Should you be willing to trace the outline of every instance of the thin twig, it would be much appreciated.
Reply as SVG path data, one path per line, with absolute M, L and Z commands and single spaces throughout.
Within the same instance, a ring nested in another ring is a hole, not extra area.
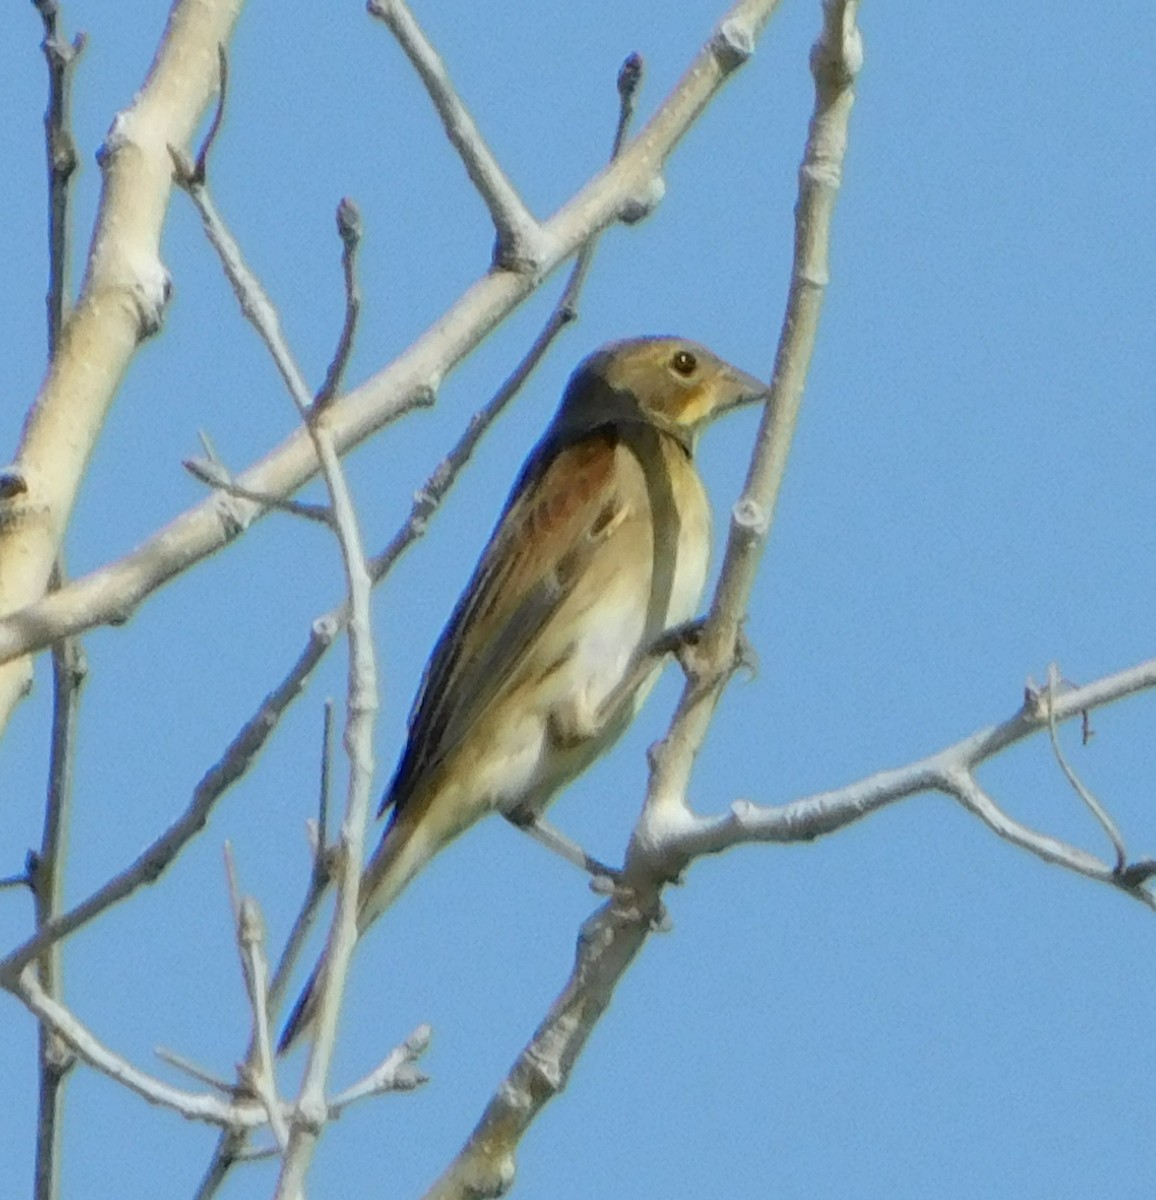
M 176 1087 L 141 1070 L 103 1044 L 66 1006 L 50 997 L 40 985 L 35 966 L 30 964 L 23 970 L 13 990 L 38 1019 L 62 1037 L 79 1060 L 140 1096 L 148 1102 L 171 1110 L 189 1119 L 239 1132 L 261 1128 L 268 1124 L 268 1116 L 262 1103 L 247 1095 L 235 1096 L 192 1092 Z M 287 1120 L 293 1115 L 287 1105 L 282 1107 L 282 1117 Z M 219 1090 L 219 1081 L 211 1080 L 214 1091 Z
M 378 704 L 376 659 L 372 635 L 371 606 L 372 587 L 355 512 L 332 433 L 323 414 L 309 424 L 330 494 L 349 594 L 349 668 L 345 745 L 350 765 L 346 809 L 341 832 L 337 900 L 331 931 L 324 951 L 327 967 L 320 977 L 316 1028 L 278 1184 L 276 1196 L 294 1200 L 299 1196 L 323 1121 L 328 1117 L 326 1082 L 335 1042 L 337 1019 L 356 936 L 357 908 L 365 832 L 370 818 L 374 763 L 372 737 Z
M 1065 757 L 1058 738 L 1054 699 L 1060 685 L 1059 673 L 1053 664 L 1049 669 L 1049 676 L 1043 701 L 1047 713 L 1049 737 L 1053 753 L 1065 777 L 1105 832 L 1116 851 L 1116 871 L 1121 874 L 1127 866 L 1127 850 L 1117 825 L 1097 798 L 1082 782 Z
M 65 1006 L 52 998 L 40 987 L 34 967 L 29 965 L 20 975 L 13 990 L 35 1015 L 63 1037 L 80 1060 L 154 1104 L 171 1109 L 188 1118 L 228 1128 L 255 1128 L 267 1124 L 267 1115 L 261 1103 L 242 1099 L 234 1101 L 210 1094 L 188 1092 L 147 1074 L 108 1048 Z
M 59 10 L 55 0 L 33 0 L 42 20 L 44 36 L 41 47 L 48 67 L 49 95 L 44 119 L 49 201 L 48 241 L 49 279 L 46 297 L 48 361 L 56 357 L 69 301 L 70 233 L 70 186 L 78 161 L 71 125 L 72 71 L 84 45 L 84 35 L 79 33 L 70 44 L 58 31 Z M 29 878 L 35 898 L 37 930 L 41 929 L 58 915 L 62 904 L 63 859 L 70 816 L 74 738 L 78 696 L 86 671 L 83 651 L 77 639 L 67 638 L 52 646 L 54 706 L 48 793 L 40 852 L 30 866 Z M 42 1023 L 38 1028 L 39 1085 L 34 1195 L 38 1200 L 54 1200 L 59 1195 L 60 1143 L 64 1083 L 76 1059 L 59 1035 Z M 62 997 L 62 948 L 57 943 L 46 948 L 37 965 L 42 988 L 55 999 Z M 50 586 L 55 591 L 65 582 L 62 560 L 58 557 Z
M 311 873 L 305 896 L 299 909 L 274 973 L 270 987 L 270 1011 L 278 1010 L 301 951 L 313 927 L 322 901 L 332 878 L 329 862 L 330 855 L 322 847 L 322 854 L 314 859 L 315 867 Z
M 394 1091 L 412 1090 L 428 1082 L 428 1077 L 416 1068 L 416 1063 L 428 1048 L 432 1035 L 431 1026 L 424 1024 L 417 1027 L 402 1044 L 394 1048 L 379 1066 L 362 1079 L 343 1091 L 330 1102 L 330 1117 L 339 1115 L 345 1108 L 361 1099 Z
M 273 362 L 301 414 L 308 412 L 312 398 L 282 330 L 279 315 L 262 285 L 245 262 L 238 245 L 217 210 L 205 182 L 203 163 L 200 172 L 182 151 L 170 146 L 175 179 L 191 198 L 201 218 L 206 235 L 216 252 L 246 318 L 257 329 L 270 352 Z
M 29 875 L 35 900 L 36 928 L 41 930 L 58 916 L 63 903 L 63 869 L 71 811 L 76 726 L 80 690 L 87 676 L 87 664 L 82 645 L 73 637 L 53 646 L 53 714 L 48 789 L 41 845 Z M 76 1060 L 59 1034 L 42 1024 L 38 1027 L 39 1097 L 34 1195 L 39 1200 L 55 1200 L 59 1195 L 60 1146 L 64 1083 Z M 37 962 L 40 984 L 53 999 L 63 999 L 62 947 L 56 942 L 47 947 Z M 60 587 L 66 578 L 63 563 L 59 560 L 53 574 L 52 587 Z
M 337 904 L 325 952 L 327 967 L 320 980 L 316 1030 L 300 1094 L 294 1110 L 276 1195 L 297 1199 L 320 1129 L 328 1117 L 325 1089 L 335 1038 L 337 1017 L 356 935 L 356 914 L 365 829 L 369 819 L 373 769 L 372 729 L 378 705 L 376 663 L 371 624 L 371 583 L 356 515 L 326 410 L 314 408 L 313 399 L 282 332 L 277 312 L 260 281 L 246 266 L 237 243 L 215 209 L 205 183 L 192 178 L 180 156 L 174 155 L 180 180 L 197 207 L 206 230 L 244 313 L 267 347 L 312 441 L 329 493 L 348 591 L 350 616 L 347 629 L 350 654 L 345 744 L 350 766 L 346 811 L 339 842 Z
M 329 813 L 332 777 L 333 745 L 333 726 L 334 704 L 332 698 L 327 698 L 323 706 L 322 748 L 318 792 L 318 807 L 316 844 L 317 848 L 314 858 L 314 874 L 329 874 L 324 852 L 328 842 Z
M 28 962 L 42 954 L 47 947 L 76 931 L 145 884 L 155 882 L 192 838 L 203 829 L 214 806 L 227 789 L 246 772 L 337 632 L 331 625 L 315 621 L 311 636 L 293 669 L 238 732 L 219 760 L 202 776 L 185 811 L 130 864 L 71 910 L 52 920 L 0 962 L 0 986 L 10 987 Z
M 635 51 L 624 60 L 617 77 L 617 88 L 619 99 L 619 110 L 610 157 L 611 164 L 618 158 L 624 146 L 635 111 L 637 97 L 644 77 L 644 59 Z M 577 318 L 577 300 L 586 278 L 602 231 L 598 231 L 582 246 L 554 313 L 561 326 Z
M 333 876 L 333 865 L 328 832 L 333 760 L 334 702 L 327 698 L 323 707 L 323 724 L 318 799 L 318 813 L 315 824 L 310 828 L 312 867 L 306 893 L 283 949 L 270 986 L 270 1011 L 278 1010 L 301 948 L 313 925 L 320 902 Z
M 324 705 L 323 730 L 317 820 L 310 832 L 312 867 L 305 895 L 299 908 L 268 989 L 268 1011 L 272 1014 L 278 1011 L 302 948 L 314 924 L 332 875 L 331 856 L 328 846 L 328 817 L 330 797 L 333 749 L 333 701 L 327 699 Z M 247 1131 L 223 1130 L 195 1195 L 195 1200 L 208 1200 L 216 1194 L 234 1165 L 239 1162 L 251 1160 Z M 257 1048 L 255 1039 L 251 1039 L 244 1061 L 248 1064 L 255 1059 Z
M 284 1151 L 288 1143 L 288 1127 L 277 1092 L 269 1020 L 268 987 L 268 964 L 264 949 L 265 927 L 258 905 L 252 897 L 246 896 L 235 902 L 236 933 L 245 983 L 253 1017 L 253 1031 L 251 1037 L 255 1052 L 242 1071 L 242 1077 L 265 1107 L 273 1134 L 278 1146 Z
M 360 211 L 350 198 L 343 198 L 337 207 L 336 220 L 339 236 L 343 244 L 342 263 L 345 293 L 345 315 L 339 342 L 323 383 L 314 399 L 314 408 L 319 411 L 328 405 L 335 395 L 343 377 L 352 350 L 361 304 L 361 294 L 356 267 L 356 258 L 362 232 Z
M 318 800 L 318 814 L 315 826 L 311 830 L 312 867 L 306 891 L 274 972 L 269 988 L 270 1013 L 278 1011 L 301 949 L 314 923 L 320 903 L 332 878 L 333 871 L 332 856 L 328 843 L 328 831 L 333 751 L 333 700 L 327 699 L 323 707 L 323 729 Z
M 324 715 L 317 820 L 311 832 L 312 868 L 306 892 L 268 988 L 267 1009 L 270 1015 L 278 1011 L 297 959 L 315 920 L 331 876 L 327 831 L 333 748 L 333 701 L 327 699 L 323 708 Z M 247 1130 L 222 1130 L 212 1156 L 195 1194 L 196 1200 L 210 1200 L 217 1192 L 235 1163 L 268 1157 L 282 1151 L 249 1151 Z M 258 1055 L 257 1038 L 252 1036 L 244 1060 L 245 1065 L 253 1063 Z
M 482 137 L 473 119 L 454 89 L 445 66 L 403 0 L 368 0 L 367 11 L 388 26 L 417 72 L 438 112 L 450 141 L 462 160 L 469 177 L 486 205 L 497 234 L 494 265 L 502 269 L 531 273 L 537 269 L 543 256 L 541 227 L 527 208 Z
M 70 184 L 79 162 L 71 125 L 72 72 L 85 44 L 85 34 L 79 33 L 70 43 L 61 36 L 58 28 L 59 8 L 55 0 L 33 0 L 42 20 L 44 36 L 41 46 L 48 67 L 49 97 L 44 119 L 49 199 L 49 284 L 46 297 L 49 361 L 55 358 L 68 305 L 71 227 L 69 218 Z
M 1117 886 L 1151 906 L 1156 899 L 1144 886 L 1152 878 L 1155 864 L 1145 859 L 1131 864 L 1107 863 L 1081 849 L 1027 827 L 1005 813 L 974 779 L 978 768 L 1011 747 L 1061 722 L 1083 719 L 1087 713 L 1156 686 L 1156 660 L 1049 697 L 1043 689 L 1028 689 L 1023 707 L 1005 721 L 976 732 L 920 760 L 895 769 L 881 771 L 852 784 L 774 806 L 758 806 L 746 800 L 736 801 L 728 813 L 711 818 L 689 814 L 681 830 L 670 831 L 671 853 L 685 861 L 758 842 L 790 843 L 809 842 L 833 833 L 896 802 L 930 792 L 940 792 L 957 800 L 1002 838 L 1042 859 L 1094 880 Z
M 210 459 L 184 459 L 182 464 L 189 473 L 200 482 L 236 498 L 253 502 L 266 509 L 272 509 L 332 527 L 333 517 L 330 507 L 255 492 L 242 486 L 219 464 Z
M 198 182 L 203 183 L 206 177 L 208 157 L 215 143 L 223 123 L 225 113 L 229 80 L 227 50 L 223 44 L 218 44 L 219 82 L 216 107 L 210 126 L 199 148 L 193 169 L 193 177 Z
M 159 1046 L 154 1048 L 154 1054 L 162 1061 L 194 1079 L 212 1088 L 225 1096 L 236 1097 L 238 1093 L 237 1085 L 224 1080 L 208 1071 L 184 1056 L 164 1047 Z

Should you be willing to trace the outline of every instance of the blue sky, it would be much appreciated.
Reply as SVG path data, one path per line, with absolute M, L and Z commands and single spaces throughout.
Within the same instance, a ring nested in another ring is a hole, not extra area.
M 729 691 L 694 778 L 695 807 L 714 813 L 739 796 L 774 804 L 924 755 L 1017 709 L 1027 676 L 1088 681 L 1152 656 L 1156 436 L 1152 315 L 1153 32 L 1147 5 L 1021 7 L 982 0 L 968 6 L 865 6 L 866 53 L 832 248 L 833 273 L 797 441 L 748 627 L 763 666 Z M 697 865 L 667 897 L 674 928 L 645 948 L 561 1096 L 524 1141 L 516 1194 L 525 1197 L 1074 1197 L 1133 1193 L 1154 1171 L 1153 915 L 1127 899 L 1014 851 L 945 799 L 924 796 L 810 846 L 749 848 Z M 348 380 L 360 383 L 408 345 L 488 264 L 489 221 L 403 56 L 359 5 L 249 4 L 230 51 L 233 94 L 211 175 L 217 201 L 275 300 L 302 365 L 319 382 L 341 323 L 334 208 L 344 194 L 362 207 L 365 313 Z M 375 596 L 384 701 L 376 742 L 384 786 L 424 660 L 573 364 L 602 341 L 638 333 L 683 332 L 754 372 L 769 372 L 787 282 L 796 173 L 812 98 L 806 55 L 819 26 L 819 4 L 785 0 L 756 53 L 676 153 L 655 215 L 604 238 L 580 317 L 493 432 L 428 534 Z M 495 819 L 478 827 L 434 863 L 360 947 L 334 1074 L 351 1082 L 421 1020 L 435 1026 L 426 1090 L 357 1107 L 328 1132 L 311 1175 L 311 1195 L 419 1195 L 458 1146 L 570 971 L 575 931 L 597 902 L 574 871 Z M 80 899 L 166 825 L 341 591 L 340 561 L 325 532 L 279 516 L 155 596 L 124 627 L 91 633 L 67 893 Z M 308 867 L 302 823 L 313 811 L 322 700 L 343 693 L 344 656 L 334 653 L 260 761 L 166 878 L 67 945 L 66 995 L 104 1040 L 147 1067 L 159 1043 L 229 1075 L 248 1028 L 220 861 L 226 839 L 275 939 L 286 933 Z M 165 330 L 136 359 L 94 458 L 67 542 L 76 575 L 122 555 L 203 494 L 181 468 L 204 428 L 230 466 L 242 467 L 281 439 L 296 420 L 267 357 L 243 322 L 186 201 L 175 196 L 163 248 L 176 290 Z M 602 164 L 614 124 L 616 70 L 631 50 L 647 60 L 643 116 L 667 93 L 724 8 L 707 0 L 543 6 L 415 4 L 488 140 L 534 211 L 547 216 Z M 12 3 L 0 14 L 2 319 L 0 431 L 12 448 L 43 371 L 43 69 L 35 10 Z M 189 1195 L 214 1138 L 82 1071 L 68 1089 L 65 1196 Z M 385 544 L 424 477 L 526 347 L 554 298 L 551 283 L 446 381 L 437 406 L 373 438 L 348 461 L 369 546 Z M 159 4 L 72 2 L 65 19 L 91 37 L 76 79 L 78 260 L 98 197 L 94 148 L 142 81 L 162 26 Z M 621 746 L 560 798 L 552 818 L 603 859 L 619 859 L 643 795 L 646 745 L 663 731 L 678 689 L 672 669 Z M 1134 856 L 1156 852 L 1152 697 L 1097 714 L 1093 743 L 1068 753 L 1121 824 Z M 16 872 L 39 835 L 50 691 L 45 665 L 0 748 L 0 875 Z M 1102 853 L 1102 840 L 1038 738 L 985 768 L 980 777 L 1021 820 Z M 0 1176 L 28 1190 L 34 1122 L 34 1024 L 12 999 L 0 996 Z M 710 431 L 700 453 L 722 540 L 756 420 L 747 413 Z M 0 945 L 28 931 L 30 903 L 0 893 Z M 271 1168 L 252 1165 L 229 1181 L 228 1197 L 267 1195 Z

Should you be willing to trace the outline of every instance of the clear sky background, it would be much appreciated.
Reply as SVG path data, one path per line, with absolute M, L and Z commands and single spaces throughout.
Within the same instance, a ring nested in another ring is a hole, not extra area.
M 748 627 L 762 670 L 729 692 L 693 781 L 697 809 L 718 812 L 739 796 L 774 804 L 913 760 L 1017 710 L 1028 675 L 1086 682 L 1152 656 L 1156 584 L 1152 182 L 1156 36 L 1148 3 L 1026 5 L 980 0 L 968 5 L 865 5 L 866 54 L 832 245 L 833 274 L 796 446 Z M 1156 1172 L 1156 917 L 1127 898 L 1016 852 L 944 798 L 922 797 L 811 846 L 748 848 L 695 866 L 668 899 L 674 929 L 646 946 L 562 1095 L 524 1140 L 515 1195 L 524 1197 L 1045 1198 L 1142 1195 Z M 362 5 L 253 0 L 230 48 L 233 93 L 211 172 L 217 200 L 273 297 L 303 367 L 319 382 L 342 320 L 334 205 L 349 194 L 364 213 L 364 317 L 348 380 L 360 383 L 408 345 L 488 265 L 491 226 L 410 67 Z M 643 225 L 609 231 L 574 325 L 490 437 L 424 540 L 375 595 L 384 702 L 376 740 L 382 786 L 393 767 L 423 663 L 574 363 L 604 340 L 641 333 L 684 333 L 759 374 L 769 373 L 787 283 L 796 177 L 812 96 L 806 56 L 820 24 L 818 0 L 785 0 L 756 53 L 676 153 L 661 206 Z M 335 1069 L 336 1087 L 356 1079 L 420 1021 L 435 1026 L 426 1090 L 360 1105 L 327 1133 L 311 1175 L 311 1196 L 416 1196 L 443 1168 L 568 975 L 577 928 L 597 903 L 578 874 L 494 818 L 441 856 L 359 948 Z M 321 529 L 276 516 L 148 601 L 125 627 L 91 633 L 67 887 L 74 901 L 119 869 L 185 805 L 194 784 L 302 647 L 311 620 L 341 595 L 336 547 Z M 66 995 L 101 1038 L 147 1068 L 164 1044 L 229 1077 L 249 1027 L 220 860 L 226 838 L 277 942 L 287 932 L 308 868 L 303 822 L 314 810 L 322 701 L 343 691 L 344 653 L 335 651 L 259 762 L 164 879 L 67 944 Z M 263 349 L 244 324 L 186 199 L 175 196 L 163 248 L 176 288 L 165 331 L 136 358 L 85 482 L 67 544 L 76 575 L 121 556 L 203 495 L 181 467 L 203 428 L 237 469 L 283 438 L 296 419 Z M 544 5 L 414 3 L 490 143 L 536 213 L 547 216 L 602 164 L 614 125 L 616 69 L 631 50 L 646 57 L 643 117 L 666 95 L 725 7 L 721 0 Z M 11 448 L 43 372 L 45 259 L 40 26 L 31 4 L 0 9 L 0 330 L 0 433 Z M 64 1195 L 89 1199 L 190 1195 L 216 1137 L 82 1069 L 68 1087 Z M 557 293 L 552 282 L 446 381 L 436 407 L 378 435 L 349 459 L 369 546 L 385 544 L 426 474 L 524 350 Z M 143 79 L 164 22 L 160 3 L 71 0 L 66 24 L 91 36 L 76 78 L 78 262 L 99 194 L 93 151 Z M 1119 819 L 1134 856 L 1156 852 L 1154 697 L 1099 713 L 1088 749 L 1067 737 L 1074 763 Z M 556 804 L 553 819 L 603 859 L 619 860 L 644 792 L 646 745 L 664 730 L 678 689 L 671 669 L 627 739 Z M 40 830 L 51 687 L 44 663 L 0 750 L 0 875 L 19 871 Z M 1023 821 L 1103 853 L 1104 843 L 1038 738 L 983 770 L 982 779 Z M 0 1178 L 13 1197 L 31 1188 L 35 1025 L 12 998 L 0 995 Z M 757 418 L 747 413 L 709 432 L 700 453 L 722 540 Z M 27 896 L 0 893 L 0 946 L 30 930 Z M 267 1163 L 235 1172 L 226 1197 L 265 1196 L 274 1177 Z

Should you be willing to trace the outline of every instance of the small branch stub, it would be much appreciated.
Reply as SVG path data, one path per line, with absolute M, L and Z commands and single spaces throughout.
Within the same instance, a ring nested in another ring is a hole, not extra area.
M 0 469 L 0 501 L 11 500 L 20 495 L 28 494 L 28 484 L 24 475 L 16 467 Z
M 739 529 L 753 537 L 764 537 L 769 527 L 767 512 L 753 497 L 744 497 L 734 505 L 732 512 L 735 526 Z
M 743 65 L 752 55 L 754 51 L 755 39 L 752 31 L 747 23 L 736 18 L 723 21 L 711 42 L 712 49 L 716 55 L 723 70 L 729 72 Z
M 650 216 L 664 197 L 666 189 L 665 182 L 661 175 L 654 175 L 647 180 L 641 189 L 624 198 L 619 213 L 619 217 L 623 224 L 632 225 L 638 223 Z

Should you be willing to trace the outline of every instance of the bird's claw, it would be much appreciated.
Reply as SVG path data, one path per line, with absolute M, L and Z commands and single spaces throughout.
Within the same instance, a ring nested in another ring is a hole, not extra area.
M 695 677 L 701 666 L 700 658 L 702 638 L 706 623 L 706 617 L 700 617 L 676 626 L 662 634 L 652 645 L 652 653 L 658 655 L 673 654 L 688 677 Z M 753 678 L 759 673 L 759 656 L 745 629 L 745 622 L 736 632 L 732 672 L 745 671 Z

